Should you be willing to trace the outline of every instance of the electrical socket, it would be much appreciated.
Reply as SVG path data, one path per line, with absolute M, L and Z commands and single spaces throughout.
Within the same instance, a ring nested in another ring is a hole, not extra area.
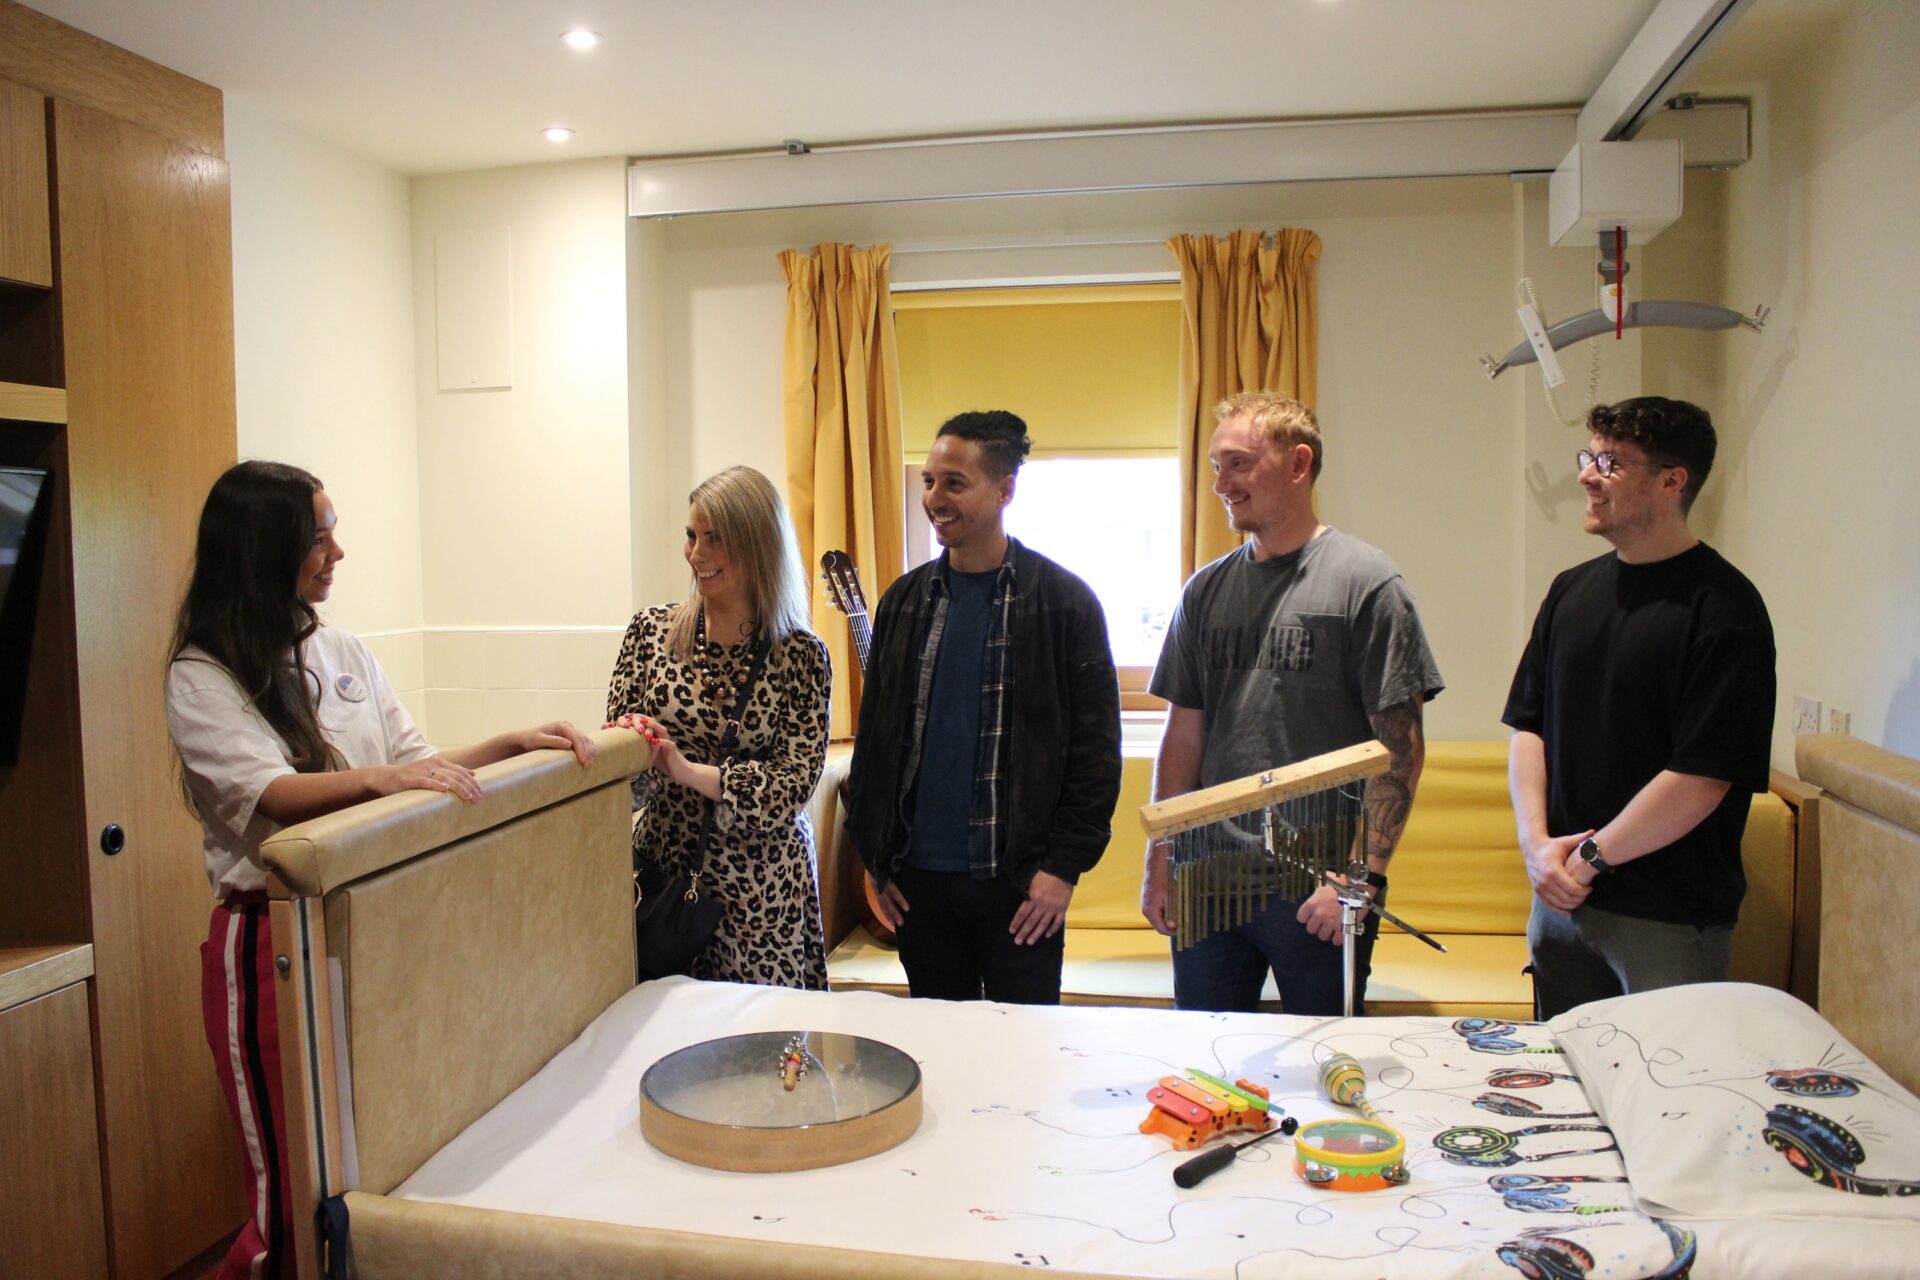
M 1827 732 L 1839 734 L 1850 734 L 1850 712 L 1837 707 L 1827 707 Z
M 1821 732 L 1822 706 L 1820 700 L 1795 693 L 1793 700 L 1793 713 L 1792 732 L 1796 734 Z

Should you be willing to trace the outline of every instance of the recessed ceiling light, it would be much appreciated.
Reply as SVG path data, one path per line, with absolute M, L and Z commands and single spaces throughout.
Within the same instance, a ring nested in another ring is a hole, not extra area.
M 561 39 L 571 48 L 577 51 L 590 50 L 600 42 L 601 36 L 596 32 L 584 29 L 573 29 L 563 33 Z
M 556 126 L 543 129 L 542 136 L 548 141 L 557 143 L 569 140 L 574 132 L 570 128 Z

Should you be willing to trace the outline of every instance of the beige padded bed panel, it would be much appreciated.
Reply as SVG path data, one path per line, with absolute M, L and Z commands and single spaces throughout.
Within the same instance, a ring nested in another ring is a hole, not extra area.
M 352 1222 L 356 1280 L 416 1280 L 431 1276 L 457 1276 L 465 1280 L 685 1280 L 1009 1280 L 1036 1273 L 1017 1265 L 921 1258 L 811 1245 L 773 1245 L 758 1241 L 351 1194 L 345 1200 Z M 1093 1280 L 1082 1273 L 1048 1269 L 1045 1274 L 1058 1280 Z
M 539 1069 L 633 984 L 628 788 L 621 782 L 577 795 L 326 895 L 328 952 L 343 963 L 360 1189 L 384 1194 Z
M 1807 735 L 1796 740 L 1796 762 L 1801 779 L 1825 789 L 1821 802 L 1821 952 L 1818 1005 L 1822 1014 L 1860 1049 L 1911 1090 L 1920 1091 L 1920 969 L 1910 959 L 1920 923 L 1920 763 L 1845 735 Z
M 1829 799 L 1822 804 L 1823 843 L 1822 956 L 1819 982 L 1819 1010 L 1836 1028 L 1908 1088 L 1920 1093 L 1920 970 L 1912 961 L 1916 925 L 1920 923 L 1920 834 L 1864 811 Z

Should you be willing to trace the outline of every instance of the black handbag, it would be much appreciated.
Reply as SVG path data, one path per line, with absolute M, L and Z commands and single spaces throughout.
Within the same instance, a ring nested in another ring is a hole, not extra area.
M 688 974 L 694 959 L 708 946 L 716 931 L 722 915 L 722 903 L 710 894 L 702 894 L 699 879 L 704 869 L 715 820 L 715 802 L 708 800 L 697 846 L 697 858 L 692 875 L 668 870 L 634 851 L 636 969 L 639 980 Z M 767 660 L 770 645 L 763 641 L 757 647 L 748 677 L 741 687 L 719 745 L 718 758 L 722 762 L 735 750 L 741 730 L 740 719 Z
M 651 862 L 637 858 L 634 872 L 636 963 L 639 980 L 687 974 L 695 957 L 709 944 L 717 929 L 723 909 L 720 901 L 710 895 L 700 896 L 688 875 L 668 871 Z

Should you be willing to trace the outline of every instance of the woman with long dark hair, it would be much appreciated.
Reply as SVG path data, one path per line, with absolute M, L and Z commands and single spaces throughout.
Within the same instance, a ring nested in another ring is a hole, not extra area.
M 823 770 L 828 734 L 830 668 L 823 644 L 809 627 L 807 586 L 786 508 L 772 482 L 753 468 L 737 466 L 718 473 L 692 490 L 683 551 L 693 578 L 686 600 L 641 610 L 632 620 L 609 683 L 608 720 L 644 733 L 655 746 L 650 770 L 633 781 L 636 804 L 643 810 L 633 832 L 636 857 L 692 876 L 723 905 L 717 934 L 691 966 L 694 977 L 820 990 L 827 988 L 824 935 L 807 804 Z M 738 704 L 738 730 L 727 734 Z
M 192 577 L 179 613 L 166 684 L 167 715 L 187 801 L 203 826 L 206 869 L 216 901 L 203 957 L 203 1014 L 222 1089 L 241 1133 L 247 1166 L 248 1217 L 218 1276 L 292 1275 L 293 1269 L 272 961 L 260 843 L 280 828 L 379 796 L 415 789 L 445 792 L 469 803 L 482 795 L 474 769 L 538 747 L 570 749 L 584 766 L 593 757 L 591 742 L 566 722 L 506 733 L 465 748 L 436 754 L 400 703 L 375 659 L 355 636 L 321 624 L 314 608 L 328 598 L 343 551 L 336 537 L 337 513 L 318 479 L 297 467 L 251 460 L 232 467 L 215 482 L 201 514 Z

